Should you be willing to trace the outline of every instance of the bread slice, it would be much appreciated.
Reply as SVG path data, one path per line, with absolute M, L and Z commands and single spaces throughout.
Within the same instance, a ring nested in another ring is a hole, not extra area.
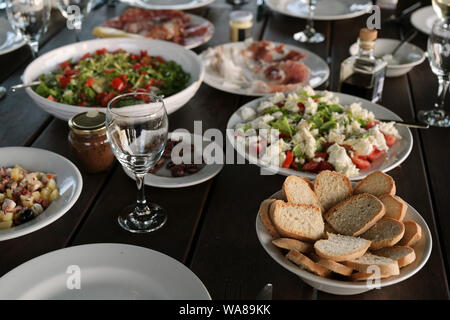
M 351 275 L 353 271 L 353 269 L 340 263 L 330 260 L 325 259 L 321 259 L 316 262 L 316 263 L 335 273 L 347 276 Z
M 379 196 L 379 198 L 383 203 L 385 207 L 385 212 L 386 210 L 385 217 L 392 218 L 401 221 L 404 219 L 407 209 L 407 204 L 399 197 L 394 195 L 386 194 L 384 195 Z
M 294 250 L 292 250 L 287 253 L 286 258 L 298 266 L 307 270 L 320 276 L 325 277 L 329 276 L 331 273 L 329 270 L 320 265 L 316 263 L 306 256 L 301 253 Z
M 335 261 L 340 261 L 351 260 L 360 257 L 365 254 L 370 245 L 370 241 L 360 238 L 335 234 L 328 233 L 328 239 L 315 242 L 314 247 L 316 254 L 322 258 Z
M 314 190 L 324 210 L 327 210 L 335 205 L 340 202 L 348 198 L 352 195 L 352 186 L 350 181 L 348 177 L 340 173 L 334 171 L 324 170 L 319 173 L 316 178 L 314 185 Z
M 307 241 L 312 241 L 322 238 L 324 231 L 324 223 L 321 212 L 321 209 L 315 206 L 302 204 L 284 203 L 286 202 L 278 200 L 272 204 L 273 211 L 272 212 L 272 221 L 279 234 L 284 237 Z
M 303 242 L 299 240 L 295 239 L 287 238 L 280 238 L 272 241 L 273 244 L 279 248 L 289 250 L 295 250 L 304 253 L 312 251 L 313 247 L 313 245 L 309 243 Z
M 393 246 L 395 247 L 390 247 L 381 249 L 374 252 L 372 252 L 376 255 L 390 258 L 397 261 L 399 268 L 403 267 L 415 261 L 416 257 L 415 252 L 411 247 L 405 246 Z
M 353 281 L 364 281 L 370 279 L 374 280 L 377 279 L 382 279 L 387 278 L 392 276 L 392 274 L 379 274 L 378 278 L 374 273 L 356 272 L 357 273 L 353 273 L 350 277 Z
M 312 190 L 314 191 L 314 185 L 308 178 L 304 177 L 299 177 L 302 179 L 306 182 L 307 182 L 308 185 L 311 189 Z
M 282 188 L 283 192 L 288 202 L 296 204 L 300 204 L 313 205 L 317 207 L 321 208 L 321 205 L 317 197 L 317 196 L 311 188 L 309 180 L 306 180 L 303 178 L 295 176 L 290 176 L 285 179 Z
M 371 241 L 370 249 L 377 250 L 386 247 L 390 247 L 394 245 L 399 242 L 402 238 L 404 234 L 405 230 L 403 223 L 397 220 L 391 218 L 387 218 L 383 217 L 382 219 L 377 222 L 377 223 L 364 233 L 360 236 L 363 238 Z
M 269 214 L 270 206 L 272 203 L 276 201 L 276 199 L 265 199 L 261 204 L 259 210 L 259 214 L 261 221 L 264 225 L 273 238 L 279 238 L 280 236 L 278 232 L 273 224 Z
M 366 231 L 382 218 L 385 213 L 384 205 L 379 199 L 372 195 L 368 194 L 361 194 L 359 195 L 355 195 L 331 208 L 325 215 L 325 219 L 331 226 L 334 229 L 340 234 L 352 236 L 358 236 Z
M 422 236 L 422 232 L 421 228 L 416 222 L 412 221 L 404 221 L 405 230 L 403 238 L 400 240 L 398 244 L 402 246 L 412 246 L 418 242 L 421 238 Z
M 386 174 L 381 171 L 377 171 L 370 174 L 356 185 L 353 192 L 354 194 L 369 193 L 376 196 L 380 196 L 386 194 L 395 195 L 396 191 L 395 180 L 394 182 L 393 178 Z
M 370 253 L 366 252 L 363 256 L 349 261 L 345 261 L 344 264 L 347 266 L 364 273 L 369 273 L 369 274 L 373 273 L 373 267 L 375 266 L 379 268 L 380 274 L 399 275 L 399 269 L 397 261 L 386 257 L 377 256 Z

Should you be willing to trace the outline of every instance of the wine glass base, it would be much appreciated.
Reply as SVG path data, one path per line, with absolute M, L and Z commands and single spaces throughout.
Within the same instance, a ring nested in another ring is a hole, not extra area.
M 431 110 L 427 111 L 419 111 L 418 116 L 419 120 L 430 125 L 430 126 L 441 127 L 450 127 L 450 116 L 445 113 L 445 111 L 441 110 Z
M 167 216 L 166 212 L 163 208 L 156 204 L 148 203 L 149 210 L 149 214 L 140 215 L 136 214 L 135 209 L 135 205 L 132 205 L 125 208 L 123 212 L 118 218 L 118 222 L 121 227 L 126 230 L 133 233 L 147 233 L 155 231 L 161 228 L 165 224 L 167 220 Z
M 324 41 L 325 39 L 324 35 L 320 33 L 313 31 L 307 30 L 303 30 L 305 31 L 298 32 L 293 35 L 294 40 L 304 43 L 319 43 Z

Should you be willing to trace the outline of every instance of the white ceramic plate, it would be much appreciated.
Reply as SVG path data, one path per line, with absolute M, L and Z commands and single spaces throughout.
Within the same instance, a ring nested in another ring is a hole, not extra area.
M 35 80 L 42 74 L 48 73 L 55 69 L 58 64 L 71 58 L 75 60 L 79 59 L 86 53 L 105 48 L 109 51 L 113 51 L 118 49 L 122 49 L 132 53 L 138 53 L 142 50 L 147 50 L 149 55 L 156 56 L 161 56 L 167 60 L 173 60 L 182 66 L 184 70 L 192 76 L 186 88 L 179 92 L 164 99 L 165 104 L 168 114 L 173 113 L 184 105 L 194 96 L 201 84 L 204 76 L 204 71 L 202 63 L 198 56 L 193 52 L 179 45 L 170 42 L 150 39 L 120 38 L 109 38 L 107 39 L 99 39 L 80 42 L 64 46 L 51 51 L 39 57 L 26 67 L 24 74 L 24 84 L 29 83 Z M 26 88 L 26 92 L 42 109 L 58 118 L 66 121 L 72 116 L 76 114 L 89 111 L 94 109 L 105 112 L 107 108 L 98 108 L 74 106 L 51 101 L 37 94 L 30 88 Z
M 157 174 L 152 174 L 148 173 L 144 179 L 144 183 L 149 186 L 164 188 L 177 188 L 186 187 L 199 184 L 213 178 L 215 176 L 222 170 L 223 164 L 212 163 L 213 159 L 209 157 L 209 153 L 204 153 L 204 162 L 209 162 L 212 164 L 205 164 L 203 168 L 194 174 L 189 174 L 182 177 L 172 177 L 170 170 L 165 167 L 167 163 L 165 163 L 163 167 L 158 170 Z M 184 140 L 186 145 L 194 144 L 195 135 L 190 134 L 177 132 L 179 133 L 169 133 L 169 138 L 177 140 L 185 137 L 190 136 L 190 140 Z M 203 150 L 210 145 L 212 145 L 208 148 L 213 148 L 219 150 L 223 150 L 217 143 L 206 140 L 203 140 L 202 146 Z M 125 172 L 130 178 L 134 179 L 133 173 L 125 167 L 122 167 Z M 195 154 L 201 154 L 203 151 L 196 148 Z M 202 137 L 199 138 L 201 142 Z
M 202 25 L 207 24 L 208 28 L 206 32 L 202 35 L 191 37 L 184 38 L 185 42 L 183 46 L 188 49 L 192 49 L 197 47 L 207 42 L 211 39 L 213 35 L 215 30 L 214 26 L 211 22 L 204 18 L 196 15 L 191 14 L 187 14 L 190 18 L 192 24 Z M 99 35 L 100 38 L 115 37 L 123 37 L 140 38 L 149 39 L 141 35 L 135 34 L 127 33 L 121 30 L 116 29 L 107 27 L 101 27 L 102 35 Z
M 153 250 L 136 246 L 121 244 L 106 244 L 84 245 L 66 248 L 48 253 L 33 259 L 12 270 L 0 279 L 0 299 L 60 300 L 104 300 L 108 299 L 147 300 L 211 300 L 210 296 L 207 290 L 197 276 L 185 266 L 173 258 Z M 79 289 L 77 289 L 77 280 L 70 281 L 79 275 Z
M 26 43 L 24 39 L 19 35 L 18 35 L 12 30 L 10 25 L 8 21 L 4 18 L 0 18 L 0 55 L 2 55 L 13 51 L 21 47 Z
M 362 293 L 371 290 L 364 281 L 359 282 L 336 280 L 324 278 L 311 273 L 300 268 L 286 259 L 279 248 L 272 244 L 273 239 L 262 223 L 257 213 L 256 224 L 256 233 L 261 244 L 268 254 L 278 263 L 283 267 L 297 275 L 305 282 L 316 289 L 326 292 L 339 295 L 349 295 Z M 416 260 L 411 264 L 400 269 L 400 275 L 387 278 L 380 281 L 380 286 L 384 287 L 398 283 L 409 278 L 418 272 L 426 263 L 431 253 L 432 247 L 432 240 L 430 231 L 425 221 L 417 211 L 408 204 L 406 215 L 404 220 L 412 220 L 419 224 L 422 230 L 422 237 L 420 241 L 413 246 L 416 256 Z M 271 196 L 271 198 L 278 199 L 283 199 L 282 194 L 282 190 Z
M 9 229 L 0 230 L 0 241 L 15 238 L 33 232 L 42 228 L 57 220 L 69 210 L 76 202 L 81 192 L 83 183 L 81 174 L 75 165 L 67 159 L 55 153 L 40 149 L 25 147 L 6 147 L 0 149 L 0 166 L 11 167 L 18 165 L 27 170 L 55 174 L 56 176 L 57 188 L 59 189 L 60 197 L 51 203 L 49 207 L 40 215 L 28 222 Z
M 188 10 L 198 8 L 212 3 L 216 0 L 120 0 L 123 2 L 133 6 L 148 9 L 162 9 L 183 10 Z
M 386 172 L 391 170 L 399 165 L 406 160 L 412 149 L 413 144 L 413 140 L 411 132 L 408 127 L 397 126 L 398 131 L 402 138 L 398 140 L 394 145 L 390 147 L 385 157 L 382 157 L 374 161 L 370 169 L 360 170 L 358 175 L 349 178 L 352 180 L 361 180 L 372 172 L 380 170 Z M 336 92 L 332 93 L 339 98 L 340 105 L 348 105 L 355 102 L 360 102 L 362 107 L 373 112 L 377 119 L 394 120 L 402 120 L 399 116 L 381 105 L 375 104 L 367 100 L 349 95 Z M 227 124 L 227 129 L 233 129 L 238 123 L 242 123 L 241 112 L 242 108 L 247 107 L 255 109 L 259 106 L 260 102 L 267 98 L 264 97 L 251 101 L 240 108 L 231 116 Z M 306 177 L 314 180 L 317 174 L 276 167 L 270 167 L 264 166 L 264 169 L 279 174 L 288 176 L 291 175 Z M 261 163 L 254 157 L 247 154 L 242 155 L 252 163 L 257 165 L 263 167 Z M 230 141 L 235 141 L 231 131 L 227 130 L 227 136 Z
M 403 75 L 409 72 L 414 66 L 421 64 L 425 59 L 425 53 L 418 47 L 410 43 L 404 43 L 400 49 L 397 52 L 395 56 L 399 59 L 401 63 L 396 65 L 388 65 L 386 75 L 388 77 L 395 77 Z M 374 51 L 374 55 L 381 58 L 385 55 L 393 52 L 393 51 L 400 42 L 400 40 L 394 39 L 390 39 L 380 38 L 376 40 Z M 359 50 L 359 43 L 355 43 L 350 47 L 349 51 L 351 55 L 357 55 Z
M 439 19 L 432 6 L 427 6 L 419 9 L 412 13 L 411 17 L 410 18 L 411 23 L 415 28 L 424 33 L 429 35 L 431 33 L 432 27 L 435 21 Z
M 372 8 L 372 1 L 368 0 L 335 0 L 331 1 L 327 0 L 317 0 L 317 4 L 314 16 L 314 20 L 340 20 L 353 18 L 367 13 Z M 294 17 L 307 19 L 309 16 L 309 8 L 307 0 L 266 0 L 268 7 L 277 12 Z
M 286 44 L 285 47 L 288 50 L 293 50 L 307 54 L 306 58 L 299 60 L 304 64 L 310 68 L 311 75 L 310 78 L 309 85 L 314 88 L 318 87 L 328 79 L 330 72 L 328 65 L 323 59 L 314 53 L 302 48 Z M 271 95 L 271 93 L 266 93 L 252 92 L 249 88 L 241 89 L 232 89 L 224 85 L 224 78 L 211 68 L 208 64 L 208 59 L 205 58 L 206 51 L 200 54 L 200 57 L 205 67 L 205 75 L 204 82 L 213 87 L 219 90 L 235 94 L 251 96 L 260 96 Z M 225 44 L 222 46 L 235 46 L 245 48 L 245 47 L 243 42 L 232 43 Z M 280 43 L 273 42 L 276 46 Z

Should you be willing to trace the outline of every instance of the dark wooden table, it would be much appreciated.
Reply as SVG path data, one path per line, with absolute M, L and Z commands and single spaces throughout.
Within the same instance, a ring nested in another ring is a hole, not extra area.
M 427 130 L 412 129 L 414 141 L 413 151 L 405 162 L 390 172 L 397 182 L 398 194 L 421 213 L 432 231 L 433 247 L 430 259 L 421 271 L 402 283 L 356 296 L 335 296 L 314 290 L 271 259 L 258 242 L 255 231 L 255 219 L 260 201 L 280 189 L 284 176 L 260 176 L 258 167 L 250 165 L 226 165 L 218 176 L 197 186 L 175 189 L 147 188 L 148 198 L 166 208 L 170 218 L 164 228 L 151 234 L 139 235 L 128 233 L 117 224 L 119 209 L 135 201 L 136 189 L 134 181 L 128 178 L 117 163 L 107 172 L 99 174 L 83 174 L 84 184 L 82 194 L 74 207 L 61 218 L 47 227 L 28 235 L 0 243 L 0 275 L 39 255 L 68 246 L 104 242 L 126 243 L 147 247 L 164 253 L 184 263 L 201 279 L 214 299 L 253 299 L 261 288 L 270 281 L 274 286 L 274 299 L 449 299 L 448 265 L 450 256 L 450 168 L 450 129 L 431 128 Z M 65 122 L 55 119 L 39 109 L 22 90 L 0 101 L 0 146 L 30 146 L 54 151 L 77 163 L 67 144 L 68 127 Z M 336 91 L 340 64 L 348 55 L 348 48 L 356 39 L 368 16 L 348 20 L 316 23 L 316 28 L 326 36 L 326 41 L 320 44 L 302 45 L 292 40 L 291 35 L 304 27 L 306 21 L 269 12 L 254 28 L 254 38 L 278 41 L 306 48 L 318 54 L 330 64 L 331 78 L 322 88 Z M 430 109 L 436 98 L 437 78 L 433 75 L 426 61 L 405 76 L 387 79 L 385 84 L 383 104 L 406 120 L 415 120 L 417 112 L 422 109 Z M 193 99 L 169 117 L 171 130 L 183 127 L 192 131 L 194 120 L 203 120 L 203 129 L 218 128 L 225 132 L 226 123 L 231 114 L 249 98 L 221 92 L 203 84 Z M 217 0 L 214 4 L 192 11 L 214 22 L 217 31 L 209 43 L 194 50 L 198 53 L 208 47 L 228 42 L 228 14 L 233 8 L 223 0 Z M 20 77 L 31 58 L 28 49 L 24 48 L 0 57 L 0 84 L 7 87 L 20 83 Z M 65 28 L 65 21 L 56 10 L 52 15 L 52 24 L 42 44 L 41 54 L 75 41 L 75 35 Z M 81 36 L 83 40 L 94 38 L 91 33 L 93 27 L 102 23 L 107 18 L 119 15 L 126 6 L 120 5 L 115 8 L 104 7 L 91 13 L 86 19 Z M 401 38 L 412 28 L 406 20 L 403 25 L 383 23 L 379 37 Z M 413 42 L 424 49 L 426 45 L 426 35 L 420 34 Z M 399 9 L 408 7 L 415 0 L 400 0 Z M 243 7 L 256 13 L 256 0 Z M 383 12 L 384 17 L 391 12 Z

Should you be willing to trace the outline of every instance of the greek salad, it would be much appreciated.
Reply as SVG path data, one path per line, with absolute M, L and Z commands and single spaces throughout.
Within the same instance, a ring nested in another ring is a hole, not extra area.
M 4 167 L 0 167 L 0 229 L 7 229 L 27 222 L 39 215 L 55 200 L 59 197 L 59 191 L 57 187 L 55 176 L 51 174 L 47 174 L 40 172 L 34 172 L 28 171 L 17 165 L 11 168 Z
M 142 51 L 138 54 L 129 53 L 121 49 L 111 52 L 103 48 L 92 53 L 87 53 L 78 61 L 67 60 L 59 64 L 56 70 L 51 73 L 40 75 L 40 83 L 35 89 L 36 93 L 50 100 L 66 104 L 91 107 L 106 107 L 109 101 L 117 95 L 132 92 L 152 92 L 166 96 L 177 93 L 186 88 L 190 78 L 190 74 L 184 71 L 180 65 L 173 61 L 167 61 L 159 56 L 150 56 L 146 51 Z
M 241 111 L 242 122 L 235 126 L 235 137 L 242 148 L 251 154 L 255 154 L 263 164 L 296 170 L 316 173 L 323 170 L 334 170 L 350 177 L 357 175 L 360 170 L 369 169 L 374 161 L 379 158 L 384 157 L 389 148 L 402 138 L 394 126 L 394 122 L 382 122 L 377 120 L 372 112 L 362 108 L 360 103 L 353 103 L 349 105 L 341 105 L 338 98 L 328 91 L 316 92 L 308 86 L 288 94 L 278 92 L 267 100 L 262 101 L 256 109 L 244 107 Z

